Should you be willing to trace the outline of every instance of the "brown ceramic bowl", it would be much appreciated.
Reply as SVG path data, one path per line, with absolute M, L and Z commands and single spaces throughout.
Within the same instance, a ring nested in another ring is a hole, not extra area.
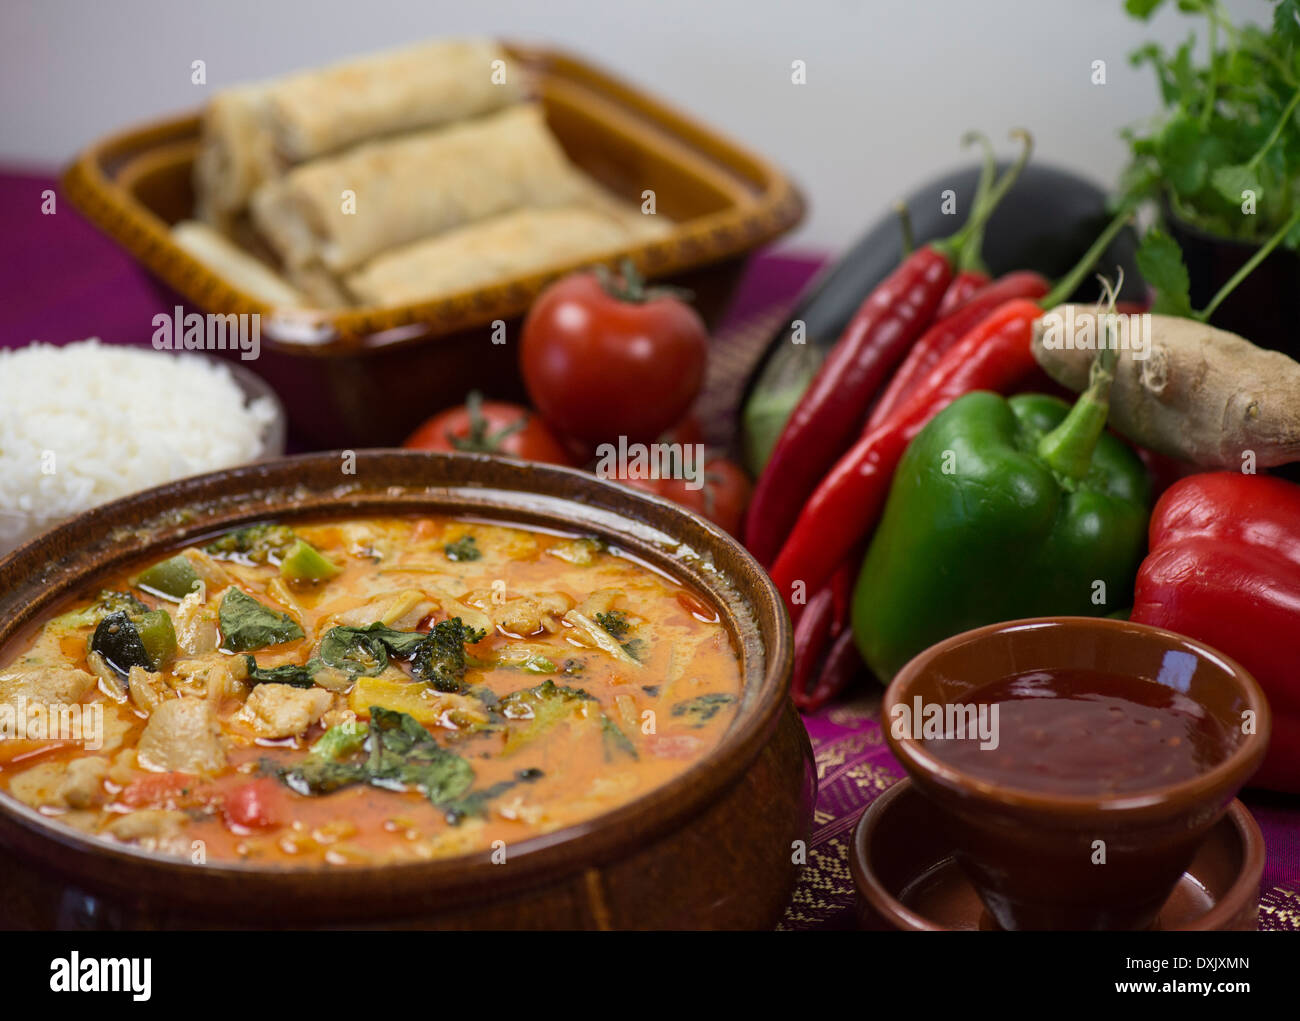
M 999 926 L 1011 929 L 1139 929 L 1149 927 L 1206 836 L 1263 759 L 1270 731 L 1270 711 L 1261 689 L 1243 668 L 1209 647 L 1171 632 L 1119 620 L 1076 617 L 1059 617 L 1002 623 L 956 635 L 919 654 L 893 679 L 882 701 L 882 718 L 890 748 L 934 807 L 958 860 Z M 1209 711 L 1236 743 L 1216 765 L 1189 780 L 1130 793 L 1093 796 L 1065 795 L 992 783 L 959 770 L 933 755 L 912 734 L 895 734 L 890 724 L 919 698 L 926 704 L 966 703 L 973 689 L 1025 671 L 1076 668 L 1155 680 L 1170 653 L 1189 655 L 1196 661 L 1185 694 Z M 1254 712 L 1255 734 L 1242 734 L 1243 712 Z M 1104 842 L 1105 864 L 1095 864 L 1099 840 Z
M 792 655 L 789 626 L 781 601 L 767 576 L 739 545 L 711 524 L 674 505 L 575 470 L 484 456 L 377 450 L 355 453 L 355 474 L 344 474 L 339 452 L 297 456 L 182 480 L 94 509 L 0 559 L 0 649 L 72 592 L 139 557 L 248 521 L 355 514 L 444 512 L 597 535 L 708 594 L 721 613 L 743 662 L 744 690 L 736 720 L 717 748 L 687 772 L 625 807 L 513 848 L 507 865 L 495 864 L 484 854 L 384 867 L 280 868 L 228 863 L 199 865 L 91 839 L 51 823 L 5 794 L 0 802 L 0 927 L 149 927 L 743 928 L 769 926 L 780 917 L 795 877 L 789 847 L 809 835 L 815 783 L 810 745 L 787 697 Z

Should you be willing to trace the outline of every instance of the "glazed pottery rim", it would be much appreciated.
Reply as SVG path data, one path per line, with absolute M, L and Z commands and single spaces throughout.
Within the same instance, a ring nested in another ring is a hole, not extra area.
M 742 662 L 742 693 L 735 720 L 716 746 L 676 777 L 605 813 L 509 846 L 511 889 L 559 867 L 577 869 L 621 855 L 633 839 L 646 844 L 702 811 L 739 780 L 772 733 L 786 707 L 793 652 L 789 619 L 772 581 L 746 550 L 720 527 L 665 499 L 577 469 L 488 454 L 425 452 L 390 447 L 353 451 L 358 465 L 394 456 L 414 466 L 430 460 L 465 466 L 469 475 L 431 484 L 384 479 L 349 490 L 362 499 L 371 494 L 377 506 L 323 511 L 270 503 L 248 511 L 195 532 L 164 520 L 220 500 L 184 499 L 205 487 L 230 481 L 230 492 L 254 495 L 248 486 L 278 472 L 286 476 L 265 487 L 284 496 L 306 489 L 324 497 L 338 486 L 310 487 L 289 480 L 314 465 L 330 464 L 336 473 L 343 451 L 326 451 L 282 457 L 187 477 L 103 504 L 41 534 L 0 559 L 0 579 L 27 560 L 37 563 L 62 540 L 86 530 L 66 560 L 82 573 L 53 587 L 58 591 L 40 608 L 12 626 L 0 618 L 0 651 L 63 598 L 115 567 L 102 563 L 89 568 L 83 562 L 115 528 L 130 527 L 132 509 L 163 497 L 170 509 L 154 512 L 148 520 L 161 531 L 128 559 L 176 547 L 200 536 L 258 520 L 420 513 L 414 505 L 400 506 L 394 489 L 428 494 L 426 504 L 443 503 L 424 512 L 482 518 L 489 505 L 455 506 L 458 492 L 540 494 L 500 482 L 474 483 L 475 466 L 572 482 L 573 496 L 547 498 L 591 507 L 582 496 L 608 490 L 612 502 L 602 509 L 628 526 L 640 524 L 655 532 L 664 527 L 639 520 L 628 507 L 653 510 L 709 541 L 709 563 L 723 553 L 736 567 L 714 572 L 714 588 L 670 564 L 672 552 L 662 550 L 652 567 L 703 591 L 718 613 L 741 657 L 746 653 L 729 623 L 728 601 L 745 606 L 754 624 L 762 662 Z M 201 864 L 132 845 L 113 843 L 56 823 L 6 792 L 0 792 L 0 820 L 12 823 L 38 844 L 54 842 L 86 861 L 113 862 L 172 875 L 181 881 L 207 879 L 212 890 L 228 889 L 229 881 L 291 879 L 319 883 L 383 884 L 388 879 L 419 877 L 422 889 L 457 888 L 482 881 L 487 869 L 501 871 L 490 859 L 491 849 L 427 860 L 344 866 L 214 861 Z M 518 525 L 581 533 L 592 530 L 580 518 Z M 741 567 L 757 587 L 759 598 L 750 599 L 724 579 Z M 610 539 L 641 561 L 646 557 L 634 547 L 647 542 L 610 528 Z M 775 633 L 766 634 L 765 602 L 775 611 Z M 13 594 L 0 589 L 0 608 L 7 606 Z M 512 506 L 494 520 L 510 525 Z M 387 509 L 378 506 L 387 494 L 395 503 Z
M 930 784 L 1012 808 L 1033 810 L 1046 814 L 1111 813 L 1165 809 L 1173 811 L 1211 796 L 1217 791 L 1240 789 L 1262 762 L 1271 732 L 1271 711 L 1262 689 L 1248 671 L 1233 659 L 1196 639 L 1168 630 L 1126 620 L 1080 616 L 1054 616 L 1000 622 L 960 633 L 933 645 L 909 661 L 889 683 L 881 704 L 882 729 L 889 748 L 921 787 Z M 1175 784 L 1156 785 L 1120 794 L 1100 795 L 1062 794 L 992 782 L 956 768 L 924 750 L 922 743 L 910 735 L 897 739 L 890 724 L 894 707 L 912 698 L 911 688 L 935 659 L 957 647 L 1013 632 L 1047 628 L 1136 634 L 1191 651 L 1218 667 L 1235 683 L 1247 706 L 1255 712 L 1256 732 L 1208 770 Z
M 914 931 L 946 931 L 943 927 L 905 904 L 883 882 L 872 865 L 872 847 L 879 838 L 893 802 L 909 796 L 924 798 L 924 791 L 911 779 L 905 776 L 876 797 L 863 811 L 854 827 L 850 855 L 850 869 L 857 894 L 866 901 L 881 919 L 898 929 Z M 1224 813 L 1241 843 L 1242 867 L 1228 888 L 1204 914 L 1195 918 L 1193 924 L 1170 931 L 1216 931 L 1239 912 L 1243 904 L 1258 899 L 1260 877 L 1264 868 L 1266 851 L 1259 824 L 1245 804 L 1234 798 Z

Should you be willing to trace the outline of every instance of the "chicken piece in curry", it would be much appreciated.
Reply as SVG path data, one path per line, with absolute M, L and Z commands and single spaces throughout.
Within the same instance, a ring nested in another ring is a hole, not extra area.
M 611 811 L 679 775 L 715 747 L 734 718 L 741 690 L 741 662 L 716 610 L 696 593 L 592 537 L 567 536 L 446 517 L 388 518 L 248 526 L 136 566 L 81 597 L 0 658 L 0 788 L 54 821 L 105 839 L 198 861 L 341 866 L 431 859 L 508 847 Z

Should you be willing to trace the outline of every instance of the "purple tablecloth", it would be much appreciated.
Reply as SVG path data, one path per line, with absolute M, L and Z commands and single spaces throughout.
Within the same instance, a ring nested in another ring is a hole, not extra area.
M 43 191 L 56 187 L 49 177 L 0 173 L 0 218 L 8 233 L 0 255 L 0 346 L 15 347 L 35 339 L 61 344 L 93 335 L 114 343 L 147 343 L 153 314 L 168 310 L 151 282 L 124 253 L 90 226 L 59 196 L 54 214 L 42 213 Z M 877 712 L 879 692 L 866 692 L 804 719 L 817 756 L 819 791 L 812 843 L 783 926 L 790 929 L 841 928 L 853 926 L 853 886 L 847 858 L 852 829 L 865 806 L 904 773 L 883 742 Z M 1267 859 L 1261 891 L 1260 928 L 1300 930 L 1300 798 L 1249 792 L 1243 798 L 1264 831 Z M 732 310 L 717 339 L 722 350 L 749 344 L 798 292 L 821 263 L 820 259 L 770 255 L 756 259 L 738 292 Z

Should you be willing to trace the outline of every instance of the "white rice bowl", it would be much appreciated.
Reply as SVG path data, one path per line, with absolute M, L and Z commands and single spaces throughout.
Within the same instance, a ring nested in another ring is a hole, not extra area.
M 66 519 L 112 499 L 186 476 L 243 464 L 267 456 L 265 441 L 279 413 L 273 399 L 261 396 L 250 401 L 228 368 L 208 356 L 102 344 L 96 338 L 59 347 L 37 343 L 15 350 L 0 350 L 0 555 Z

